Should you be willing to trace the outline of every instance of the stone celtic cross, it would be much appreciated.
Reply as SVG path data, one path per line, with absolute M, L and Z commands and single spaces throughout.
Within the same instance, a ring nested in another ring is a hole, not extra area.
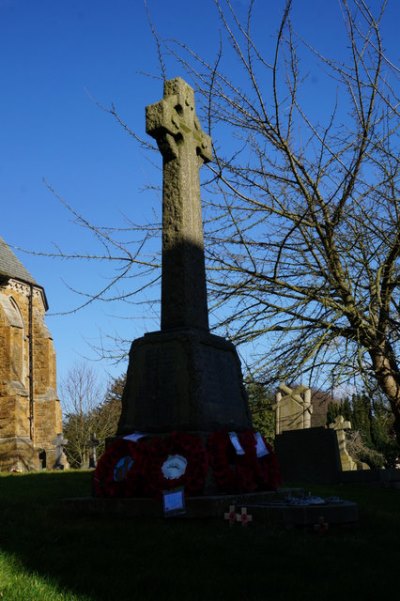
M 122 398 L 122 410 L 117 434 L 126 436 L 136 432 L 159 433 L 181 431 L 205 433 L 220 430 L 234 432 L 252 428 L 239 358 L 233 343 L 209 332 L 199 170 L 205 162 L 212 160 L 211 139 L 201 129 L 195 110 L 193 89 L 179 78 L 164 82 L 164 99 L 146 107 L 146 132 L 156 140 L 163 159 L 163 202 L 161 331 L 149 332 L 132 342 L 126 383 Z
M 202 131 L 195 111 L 194 90 L 179 77 L 165 82 L 164 87 L 164 98 L 157 103 L 146 107 L 146 132 L 155 138 L 163 158 L 163 214 L 162 259 L 161 331 L 179 328 L 196 328 L 208 331 L 208 316 L 200 190 L 199 170 L 202 164 L 212 160 L 211 138 Z

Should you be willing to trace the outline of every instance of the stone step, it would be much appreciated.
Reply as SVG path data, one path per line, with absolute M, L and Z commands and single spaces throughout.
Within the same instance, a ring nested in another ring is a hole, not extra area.
M 244 506 L 253 518 L 253 522 L 275 524 L 283 526 L 312 526 L 320 523 L 335 524 L 355 524 L 358 519 L 358 508 L 356 504 L 342 499 L 323 499 L 320 504 L 308 504 L 302 488 L 294 489 L 280 489 L 275 492 L 263 492 L 242 494 L 193 497 L 187 498 L 185 502 L 185 513 L 178 516 L 184 519 L 212 518 L 223 519 L 231 506 L 235 506 L 235 511 L 239 513 Z M 114 516 L 125 518 L 146 517 L 159 518 L 164 516 L 162 500 L 144 498 L 103 498 L 85 497 L 63 499 L 63 509 L 68 512 L 81 515 Z

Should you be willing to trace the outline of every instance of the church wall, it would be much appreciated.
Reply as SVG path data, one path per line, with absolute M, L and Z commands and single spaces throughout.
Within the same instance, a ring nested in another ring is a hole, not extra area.
M 53 342 L 44 321 L 45 307 L 41 289 L 11 279 L 7 285 L 0 287 L 0 470 L 21 469 L 40 468 L 39 453 L 45 448 L 47 456 L 47 467 L 53 466 L 56 455 L 53 441 L 58 433 L 62 432 L 61 409 L 56 390 L 56 362 Z M 33 403 L 30 402 L 30 372 L 33 377 Z M 31 330 L 33 335 L 32 352 L 30 352 L 29 336 Z M 30 293 L 34 293 L 30 307 Z M 32 426 L 30 417 L 33 407 Z M 30 327 L 30 315 L 33 319 Z

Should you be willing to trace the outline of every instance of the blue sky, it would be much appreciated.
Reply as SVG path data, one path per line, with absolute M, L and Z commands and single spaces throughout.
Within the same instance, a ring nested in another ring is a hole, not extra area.
M 0 168 L 1 236 L 12 246 L 38 251 L 52 251 L 56 244 L 65 251 L 92 252 L 92 237 L 72 223 L 71 217 L 43 184 L 43 178 L 77 210 L 94 223 L 109 226 L 122 224 L 124 215 L 136 222 L 145 221 L 160 209 L 160 197 L 156 192 L 143 190 L 147 184 L 160 184 L 161 173 L 138 146 L 94 101 L 109 107 L 112 102 L 132 129 L 144 136 L 144 107 L 161 99 L 162 91 L 157 54 L 142 0 L 0 0 Z M 158 327 L 158 316 L 142 307 L 119 310 L 119 306 L 98 304 L 69 315 L 57 315 L 74 308 L 80 301 L 64 283 L 81 290 L 94 290 L 105 281 L 106 267 L 99 263 L 62 261 L 15 252 L 36 279 L 45 288 L 50 306 L 47 322 L 53 334 L 57 353 L 59 378 L 63 378 L 74 363 L 83 357 L 96 358 L 90 346 L 96 345 L 101 337 L 120 332 L 131 340 Z M 190 2 L 186 0 L 147 0 L 153 20 L 161 36 L 180 39 L 211 58 L 219 47 L 219 24 L 213 0 Z M 296 0 L 293 20 L 302 36 L 328 54 L 335 52 L 343 41 L 340 11 L 337 0 Z M 281 0 L 257 0 L 257 35 L 267 46 L 277 27 Z M 389 1 L 389 10 L 385 25 L 386 42 L 394 59 L 398 59 L 397 32 L 400 14 L 399 2 Z M 107 360 L 93 364 L 101 379 L 124 372 L 127 363 L 116 366 Z M 321 108 L 326 90 L 318 87 L 318 73 L 311 76 L 316 86 L 309 99 L 310 107 Z M 169 59 L 168 76 L 182 75 L 182 70 Z M 245 13 L 246 0 L 232 0 L 240 15 Z

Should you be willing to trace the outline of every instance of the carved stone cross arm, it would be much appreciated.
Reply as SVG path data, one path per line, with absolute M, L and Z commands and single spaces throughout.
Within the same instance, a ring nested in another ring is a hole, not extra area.
M 175 79 L 165 82 L 164 99 L 146 107 L 146 132 L 156 139 L 161 153 L 166 160 L 178 158 L 178 149 L 177 144 L 182 141 L 192 143 L 195 154 L 205 162 L 212 161 L 211 138 L 202 131 L 195 110 L 193 89 L 180 78 Z
M 336 430 L 336 431 L 345 430 L 350 430 L 352 426 L 351 422 L 349 420 L 345 420 L 345 419 L 342 415 L 338 415 L 335 419 L 334 422 L 329 425 L 329 427 Z

